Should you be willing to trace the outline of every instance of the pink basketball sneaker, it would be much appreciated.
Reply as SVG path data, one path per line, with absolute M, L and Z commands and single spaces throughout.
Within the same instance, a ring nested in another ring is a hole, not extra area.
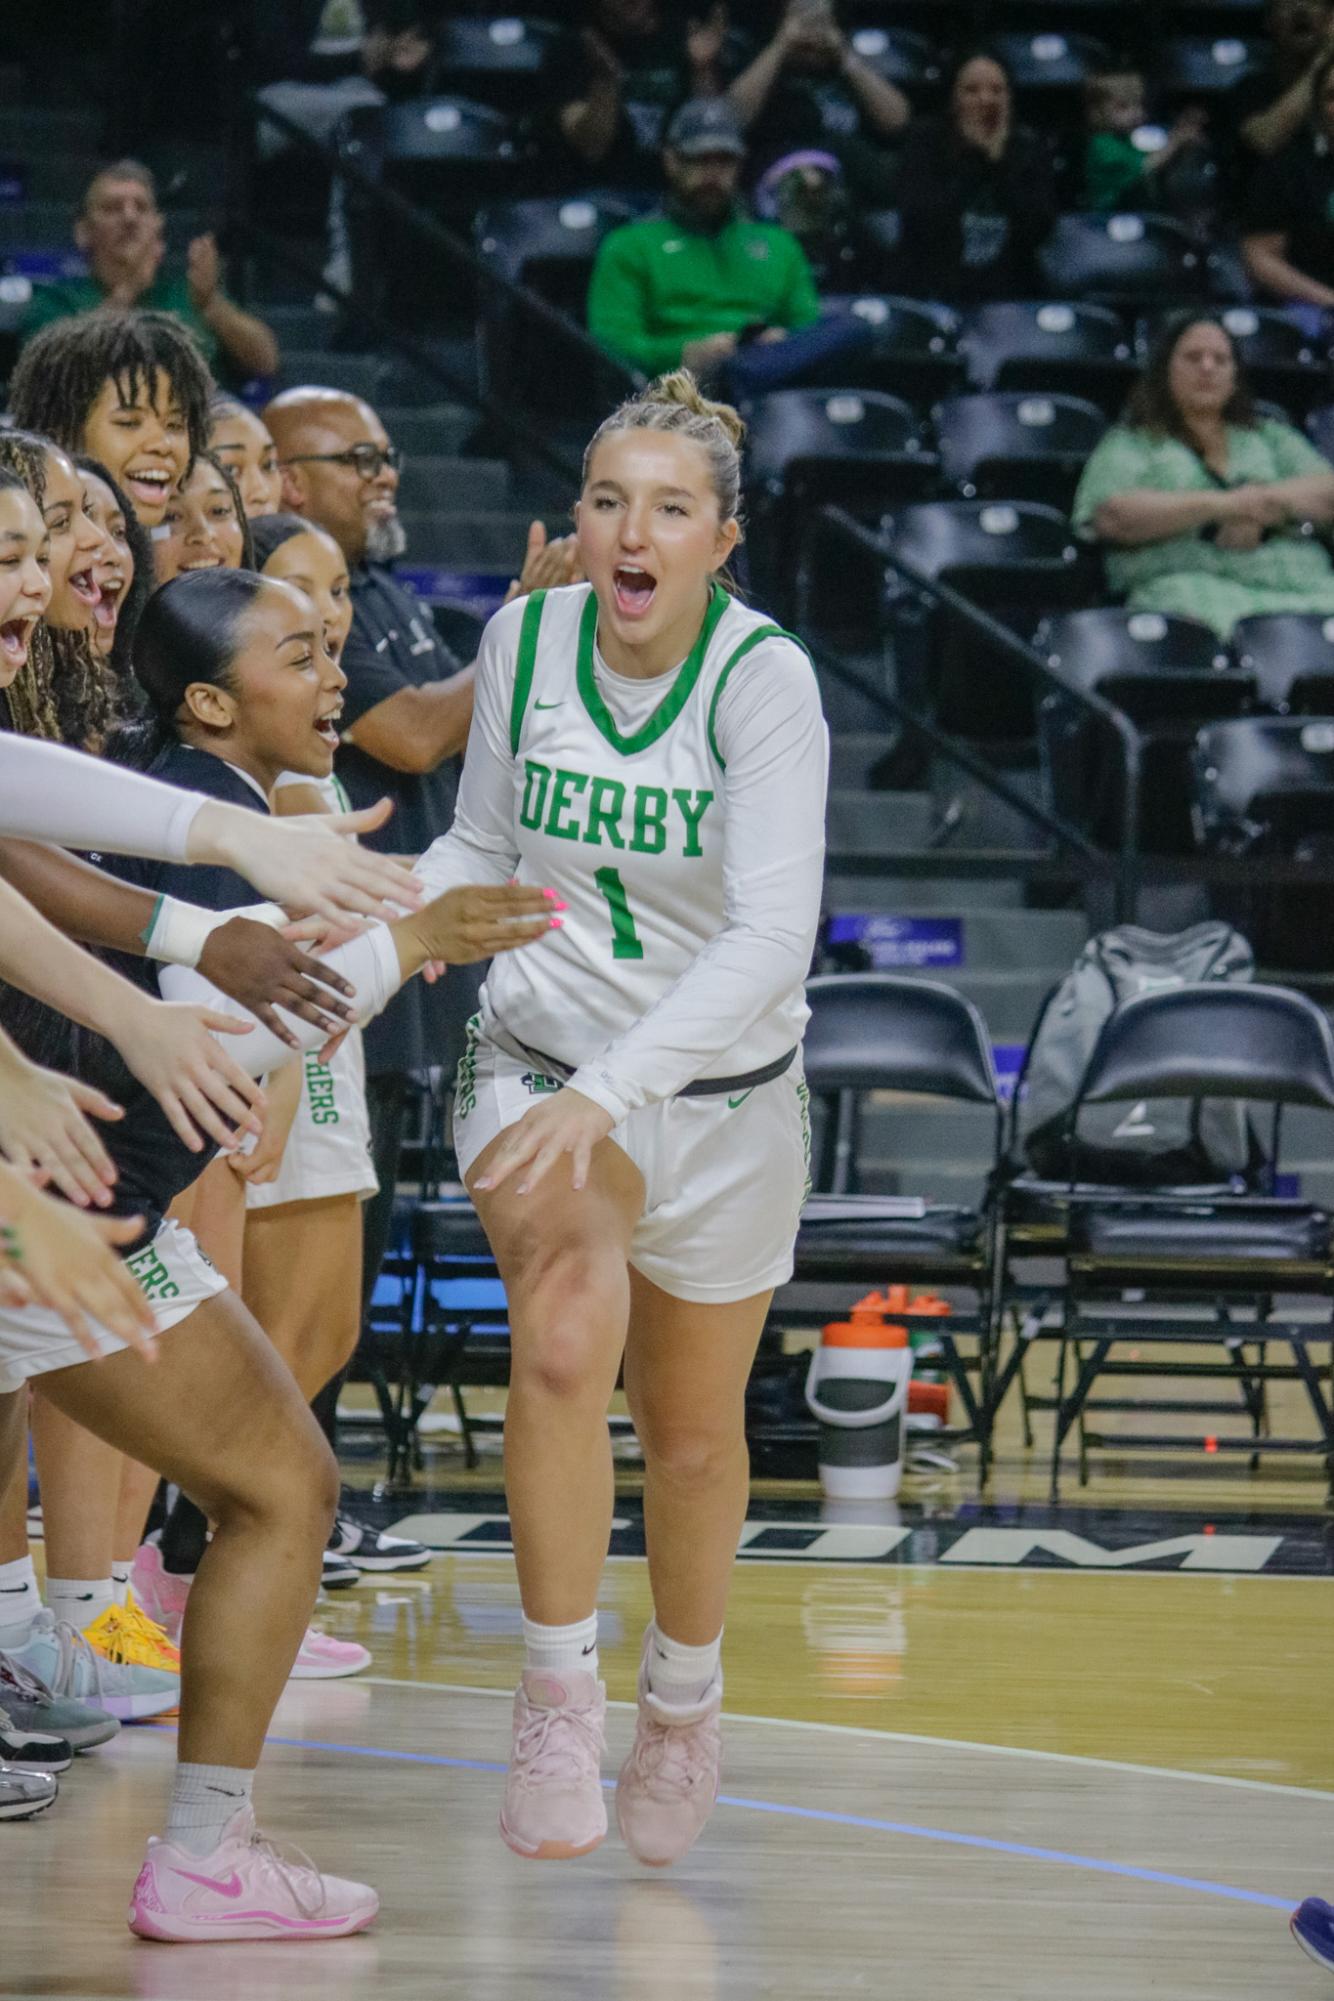
M 371 1665 L 371 1655 L 367 1649 L 355 1642 L 343 1641 L 325 1633 L 319 1626 L 310 1626 L 305 1635 L 289 1676 L 291 1680 L 321 1680 L 347 1677 L 361 1672 Z
M 158 1544 L 147 1540 L 137 1551 L 131 1575 L 131 1587 L 138 1602 L 150 1619 L 163 1628 L 172 1642 L 179 1647 L 184 1613 L 193 1579 L 190 1575 L 172 1573 L 166 1570 Z
M 514 1852 L 532 1859 L 565 1859 L 588 1853 L 605 1839 L 608 1823 L 600 1776 L 606 1705 L 605 1686 L 591 1674 L 574 1670 L 563 1674 L 529 1670 L 524 1672 L 514 1700 L 512 1752 L 500 1818 L 501 1835 Z
M 204 1858 L 159 1838 L 150 1838 L 147 1854 L 134 1888 L 128 1914 L 129 1928 L 141 1938 L 178 1943 L 268 1939 L 312 1940 L 341 1937 L 364 1930 L 376 1916 L 380 1899 L 368 1886 L 319 1873 L 299 1850 L 283 1855 L 274 1844 L 256 1832 L 252 1807 L 245 1805 L 228 1822 L 221 1844 Z
M 619 1775 L 616 1793 L 616 1816 L 622 1838 L 638 1861 L 661 1868 L 682 1859 L 699 1837 L 713 1809 L 719 1788 L 721 1761 L 721 1676 L 700 1702 L 680 1707 L 662 1702 L 649 1687 L 648 1666 L 654 1628 L 651 1624 L 646 1635 L 638 1686 L 639 1711 L 633 1748 Z

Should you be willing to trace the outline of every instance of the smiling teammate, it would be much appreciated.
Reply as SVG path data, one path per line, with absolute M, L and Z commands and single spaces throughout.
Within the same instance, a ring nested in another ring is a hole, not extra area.
M 639 1859 L 664 1864 L 686 1853 L 709 1815 L 719 1783 L 720 1631 L 748 1488 L 743 1392 L 774 1287 L 786 1279 L 807 1178 L 807 1103 L 798 1051 L 821 892 L 827 739 L 815 677 L 802 649 L 718 582 L 738 538 L 740 421 L 678 372 L 620 408 L 599 428 L 586 457 L 576 539 L 589 584 L 550 591 L 503 609 L 488 626 L 477 668 L 477 705 L 454 827 L 417 866 L 432 889 L 464 880 L 551 882 L 570 905 L 564 929 L 535 963 L 523 954 L 492 968 L 457 1081 L 457 1155 L 506 1283 L 513 1344 L 505 1464 L 527 1644 L 500 1830 L 521 1855 L 576 1856 L 599 1844 L 608 1825 L 599 1776 L 605 1693 L 597 1674 L 597 1588 L 608 1545 L 614 1485 L 605 1410 L 620 1369 L 645 1459 L 644 1510 L 655 1615 L 643 1649 L 636 1742 L 616 1791 L 620 1831 Z

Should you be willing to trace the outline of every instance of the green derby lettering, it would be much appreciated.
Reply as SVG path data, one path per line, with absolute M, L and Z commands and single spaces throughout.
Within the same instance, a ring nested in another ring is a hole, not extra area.
M 709 790 L 640 785 L 632 787 L 618 779 L 552 767 L 529 757 L 524 764 L 524 792 L 518 820 L 523 828 L 557 839 L 648 855 L 678 852 L 685 859 L 703 858 L 702 827 L 716 794 Z
M 525 829 L 534 830 L 540 829 L 544 805 L 551 776 L 550 768 L 529 758 L 526 762 L 524 797 L 520 812 L 520 823 Z
M 669 800 L 667 791 L 661 788 L 640 786 L 635 791 L 634 829 L 630 847 L 635 853 L 659 854 L 665 850 L 667 837 L 666 820 Z

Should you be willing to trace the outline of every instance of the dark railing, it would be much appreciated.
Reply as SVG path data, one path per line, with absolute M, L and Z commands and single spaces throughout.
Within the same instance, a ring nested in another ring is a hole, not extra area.
M 547 364 L 554 375 L 586 383 L 590 401 L 609 409 L 637 384 L 633 373 L 595 342 L 577 322 L 482 258 L 467 240 L 363 165 L 354 150 L 323 142 L 250 92 L 234 120 L 228 208 L 230 237 L 248 251 L 292 271 L 335 299 L 349 325 L 363 327 L 379 346 L 404 357 L 457 400 L 477 409 L 520 459 L 538 461 L 564 484 L 566 500 L 577 490 L 581 475 L 578 454 L 541 425 L 540 414 L 525 408 L 475 368 L 464 373 L 433 345 L 428 333 L 406 330 L 386 307 L 378 287 L 346 292 L 331 282 L 283 236 L 259 220 L 254 192 L 257 162 L 256 139 L 259 124 L 273 125 L 300 154 L 319 159 L 348 196 L 385 227 L 385 241 L 411 244 L 413 252 L 457 284 L 461 295 L 477 297 L 480 319 L 505 315 L 546 346 Z
M 1022 789 L 970 742 L 944 729 L 933 715 L 912 702 L 899 689 L 877 683 L 831 633 L 822 633 L 803 608 L 802 631 L 813 640 L 822 669 L 879 708 L 891 719 L 917 733 L 936 753 L 958 766 L 1058 845 L 1057 856 L 1021 850 L 974 854 L 952 849 L 939 851 L 939 868 L 948 860 L 955 873 L 968 873 L 974 861 L 985 874 L 1003 873 L 1001 865 L 1028 875 L 1093 875 L 1113 879 L 1118 920 L 1133 918 L 1140 874 L 1139 831 L 1143 738 L 1133 722 L 1103 698 L 1074 686 L 1018 635 L 947 584 L 914 566 L 896 551 L 891 538 L 874 531 L 839 507 L 826 507 L 819 522 L 824 548 L 875 572 L 875 596 L 890 572 L 935 606 L 954 615 L 990 650 L 1018 668 L 1029 684 L 1046 693 L 1058 693 L 1109 731 L 1119 751 L 1122 781 L 1117 852 L 1102 849 L 1083 828 Z

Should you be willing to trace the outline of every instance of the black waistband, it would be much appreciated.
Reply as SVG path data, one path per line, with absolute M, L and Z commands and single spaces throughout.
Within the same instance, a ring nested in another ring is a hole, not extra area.
M 796 1058 L 799 1048 L 795 1045 L 781 1056 L 763 1067 L 737 1076 L 698 1079 L 688 1084 L 674 1095 L 687 1098 L 711 1097 L 748 1091 L 774 1080 L 787 1072 Z M 518 1042 L 516 1037 L 516 1044 L 534 1064 L 562 1081 L 567 1081 L 575 1074 L 574 1069 L 551 1056 Z

